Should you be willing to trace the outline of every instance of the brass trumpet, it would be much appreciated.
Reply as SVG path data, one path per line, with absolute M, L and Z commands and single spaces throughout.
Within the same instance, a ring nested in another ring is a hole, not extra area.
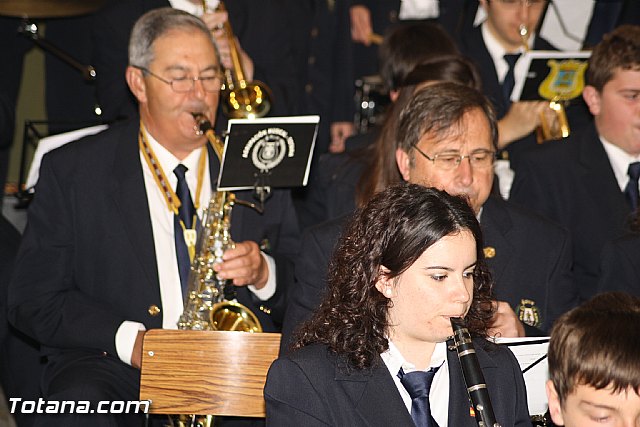
M 230 50 L 230 55 L 233 66 L 233 70 L 227 69 L 224 70 L 225 79 L 222 89 L 222 100 L 221 105 L 223 112 L 228 118 L 239 119 L 246 118 L 250 119 L 263 117 L 270 111 L 272 103 L 272 96 L 270 88 L 264 83 L 256 80 L 247 83 L 245 76 L 234 34 L 229 19 L 223 25 L 224 32 L 229 44 Z M 216 10 L 219 11 L 226 11 L 223 1 L 220 1 Z M 203 11 L 207 10 L 206 0 L 202 0 Z
M 565 109 L 565 100 L 560 99 L 560 97 L 556 96 L 552 99 L 549 99 L 549 104 L 548 106 L 551 111 L 542 111 L 540 114 L 540 120 L 541 124 L 536 130 L 536 139 L 539 144 L 548 140 L 559 139 L 568 137 L 570 133 L 570 129 Z M 520 35 L 525 51 L 529 52 L 529 40 L 530 34 L 529 30 L 525 24 L 521 24 L 519 30 Z

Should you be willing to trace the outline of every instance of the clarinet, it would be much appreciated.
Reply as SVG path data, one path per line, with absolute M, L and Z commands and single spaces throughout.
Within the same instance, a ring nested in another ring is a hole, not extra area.
M 454 334 L 453 339 L 462 370 L 463 376 L 472 406 L 475 412 L 475 417 L 479 427 L 500 427 L 500 424 L 496 421 L 489 395 L 486 385 L 469 332 L 462 318 L 450 318 Z

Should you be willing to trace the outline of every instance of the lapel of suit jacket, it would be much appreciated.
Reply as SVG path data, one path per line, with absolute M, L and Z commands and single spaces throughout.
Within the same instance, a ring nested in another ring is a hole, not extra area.
M 112 176 L 113 200 L 120 214 L 122 225 L 126 230 L 131 244 L 134 248 L 139 261 L 143 268 L 151 286 L 157 287 L 159 283 L 154 242 L 149 207 L 138 146 L 139 121 L 133 119 L 123 126 L 119 134 L 113 135 L 119 138 L 112 143 L 117 144 Z
M 482 79 L 482 91 L 491 101 L 495 107 L 497 116 L 502 118 L 506 113 L 506 108 L 504 104 L 504 99 L 501 86 L 497 76 L 497 72 L 492 58 L 487 48 L 482 35 L 481 26 L 477 26 L 467 33 L 466 44 L 468 51 L 465 53 L 475 60 L 477 66 Z
M 335 381 L 340 381 L 342 386 L 356 410 L 369 426 L 399 426 L 414 427 L 413 421 L 387 368 L 382 359 L 378 358 L 376 367 L 369 371 L 354 371 L 346 373 L 337 365 L 335 373 Z
M 448 425 L 459 427 L 477 427 L 477 423 L 474 417 L 470 413 L 471 404 L 462 372 L 462 369 L 455 349 L 447 351 L 447 360 L 449 368 L 449 400 Z M 497 366 L 483 348 L 478 345 L 478 340 L 474 339 L 474 345 L 479 364 L 484 378 L 495 375 L 495 370 Z M 447 341 L 448 346 L 453 346 L 453 341 Z
M 484 239 L 484 246 L 489 254 L 486 258 L 493 274 L 494 282 L 499 283 L 503 272 L 512 257 L 507 255 L 513 253 L 513 246 L 508 237 L 508 235 L 513 226 L 511 219 L 508 213 L 504 208 L 505 202 L 494 196 L 490 196 L 484 204 L 480 220 L 482 230 Z M 490 255 L 493 251 L 493 256 Z
M 588 193 L 593 200 L 595 208 L 599 211 L 599 218 L 609 218 L 615 228 L 622 230 L 630 209 L 618 184 L 607 154 L 603 147 L 596 130 L 595 125 L 592 124 L 588 130 L 583 133 L 578 143 L 578 160 L 581 167 L 582 181 Z

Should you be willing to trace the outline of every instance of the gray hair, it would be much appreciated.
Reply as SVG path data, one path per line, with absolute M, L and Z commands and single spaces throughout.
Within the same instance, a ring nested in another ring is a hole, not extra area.
M 209 30 L 201 19 L 195 16 L 181 10 L 168 7 L 163 8 L 154 9 L 146 13 L 137 20 L 132 30 L 129 43 L 129 65 L 144 68 L 148 68 L 154 58 L 153 45 L 156 40 L 167 33 L 173 30 L 183 30 L 200 31 L 206 35 L 211 41 L 215 48 L 211 34 Z

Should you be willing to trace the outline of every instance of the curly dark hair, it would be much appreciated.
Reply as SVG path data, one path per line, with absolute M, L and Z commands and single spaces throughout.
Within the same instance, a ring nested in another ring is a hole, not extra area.
M 345 228 L 329 265 L 327 294 L 312 318 L 301 327 L 293 346 L 294 350 L 315 343 L 325 344 L 334 352 L 345 357 L 351 368 L 360 369 L 371 368 L 381 353 L 388 349 L 388 311 L 392 302 L 376 289 L 381 266 L 385 266 L 389 271 L 385 276 L 392 279 L 404 273 L 429 247 L 445 236 L 469 230 L 474 237 L 476 244 L 477 263 L 474 275 L 474 297 L 465 322 L 473 335 L 485 336 L 493 311 L 491 300 L 492 281 L 484 261 L 482 236 L 479 224 L 472 209 L 463 197 L 449 195 L 443 191 L 414 184 L 401 183 L 392 186 L 374 196 L 365 206 L 357 210 Z

